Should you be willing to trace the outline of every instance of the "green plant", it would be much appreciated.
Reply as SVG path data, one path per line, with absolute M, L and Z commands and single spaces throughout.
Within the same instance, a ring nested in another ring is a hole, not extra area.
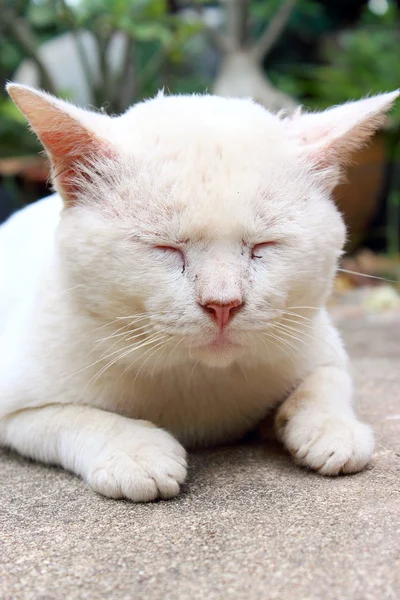
M 399 59 L 400 43 L 400 23 L 398 10 L 392 5 L 385 14 L 380 16 L 373 14 L 368 8 L 364 11 L 363 16 L 358 27 L 350 30 L 345 30 L 327 40 L 322 53 L 325 64 L 317 67 L 310 74 L 308 93 L 316 99 L 315 103 L 320 107 L 331 105 L 343 101 L 343 97 L 356 98 L 367 93 L 372 94 L 397 88 L 400 84 L 400 63 Z M 391 113 L 392 122 L 400 123 L 400 106 L 397 105 Z
M 42 59 L 39 50 L 40 43 L 67 31 L 71 32 L 91 93 L 93 105 L 113 113 L 120 113 L 133 103 L 153 94 L 161 87 L 171 88 L 175 91 L 201 91 L 208 83 L 197 79 L 186 68 L 186 58 L 193 50 L 190 40 L 203 29 L 201 22 L 186 20 L 169 11 L 167 0 L 82 0 L 72 3 L 67 0 L 0 0 L 0 75 L 3 91 L 5 81 L 11 78 L 14 71 L 23 58 L 30 58 L 37 67 L 42 88 L 56 95 L 68 97 L 68 90 L 58 89 L 51 74 Z M 34 138 L 22 124 L 19 113 L 1 90 L 0 95 L 0 153 L 8 156 L 26 154 L 37 151 L 39 147 Z M 109 50 L 115 33 L 123 37 L 123 55 L 120 67 L 117 71 L 111 67 L 108 58 Z M 92 34 L 97 52 L 99 77 L 94 72 L 81 36 L 83 30 Z
M 296 66 L 289 72 L 273 73 L 274 83 L 287 92 L 302 98 L 304 103 L 310 108 L 320 110 L 333 105 L 342 103 L 346 99 L 354 99 L 400 88 L 400 11 L 392 4 L 384 15 L 376 15 L 366 6 L 357 26 L 332 33 L 323 39 L 320 53 L 319 64 Z M 398 101 L 391 112 L 385 134 L 387 149 L 387 160 L 391 168 L 389 175 L 390 190 L 387 202 L 385 239 L 387 250 L 392 254 L 400 254 L 400 217 L 399 194 L 393 171 L 400 158 L 400 102 Z
M 0 158 L 5 158 L 11 156 L 18 156 L 28 154 L 36 154 L 41 148 L 40 144 L 33 135 L 28 132 L 26 125 L 26 120 L 10 99 L 6 99 L 0 98 Z

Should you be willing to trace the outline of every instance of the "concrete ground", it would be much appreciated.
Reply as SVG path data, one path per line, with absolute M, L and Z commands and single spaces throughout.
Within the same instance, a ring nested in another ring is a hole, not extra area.
M 375 426 L 377 444 L 374 460 L 367 470 L 357 475 L 328 479 L 295 467 L 288 455 L 274 442 L 261 444 L 253 442 L 192 454 L 189 480 L 181 496 L 172 501 L 143 505 L 105 499 L 92 492 L 76 477 L 60 470 L 31 463 L 7 451 L 0 453 L 0 599 L 54 599 L 217 600 L 228 598 L 251 600 L 398 600 L 400 593 L 400 319 L 383 315 L 379 317 L 355 316 L 345 320 L 342 326 L 354 364 L 360 415 Z

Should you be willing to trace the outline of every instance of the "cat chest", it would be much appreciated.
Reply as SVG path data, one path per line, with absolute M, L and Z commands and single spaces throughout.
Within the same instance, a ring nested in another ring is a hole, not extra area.
M 171 372 L 147 379 L 145 377 L 136 381 L 129 391 L 123 390 L 114 399 L 112 410 L 131 418 L 147 420 L 168 430 L 187 446 L 219 443 L 240 437 L 253 428 L 265 415 L 271 407 L 284 399 L 288 392 L 288 382 L 264 371 L 248 373 L 239 373 L 233 370 L 224 373 L 221 369 L 188 374 L 181 371 Z

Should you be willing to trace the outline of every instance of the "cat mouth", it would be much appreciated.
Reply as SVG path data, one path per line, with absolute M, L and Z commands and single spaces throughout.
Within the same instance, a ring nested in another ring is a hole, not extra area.
M 191 355 L 195 357 L 208 366 L 222 368 L 228 367 L 241 354 L 243 346 L 240 344 L 234 342 L 225 334 L 220 333 L 210 340 L 196 346 L 192 348 Z
M 199 346 L 200 349 L 210 351 L 208 352 L 220 353 L 228 351 L 239 348 L 240 345 L 231 341 L 226 335 L 221 334 L 216 336 L 213 340 L 203 345 Z

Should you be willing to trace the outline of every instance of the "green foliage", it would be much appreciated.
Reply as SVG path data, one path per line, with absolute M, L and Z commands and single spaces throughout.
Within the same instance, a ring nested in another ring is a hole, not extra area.
M 392 189 L 388 198 L 387 231 L 386 230 L 387 247 L 388 253 L 393 256 L 400 256 L 400 191 L 398 190 Z
M 400 86 L 400 24 L 399 11 L 391 5 L 384 15 L 375 15 L 366 7 L 358 25 L 354 28 L 332 33 L 322 40 L 320 55 L 313 64 L 304 65 L 290 65 L 289 70 L 282 69 L 271 74 L 272 79 L 279 88 L 299 98 L 308 106 L 315 109 L 321 109 L 340 103 L 345 99 L 357 99 L 368 94 L 375 94 L 396 89 Z M 400 126 L 400 106 L 398 102 L 391 114 L 392 125 Z
M 0 5 L 3 17 L 0 21 L 0 78 L 2 83 L 11 78 L 13 72 L 23 58 L 29 55 L 13 34 L 4 17 L 8 15 L 24 21 L 38 44 L 67 30 L 76 34 L 81 28 L 91 31 L 97 43 L 102 81 L 97 81 L 86 64 L 87 78 L 93 91 L 95 106 L 106 106 L 110 112 L 118 113 L 133 102 L 153 94 L 162 86 L 175 92 L 201 91 L 210 86 L 205 74 L 195 73 L 188 67 L 188 60 L 200 55 L 208 43 L 200 20 L 187 20 L 169 12 L 167 0 L 39 0 L 0 0 Z M 272 64 L 268 73 L 273 82 L 278 88 L 313 108 L 321 108 L 341 102 L 346 98 L 357 98 L 369 94 L 400 87 L 400 31 L 398 15 L 395 8 L 391 7 L 384 16 L 376 16 L 366 7 L 360 23 L 355 28 L 325 36 L 332 28 L 332 16 L 322 4 L 314 0 L 298 0 L 287 27 L 288 35 L 294 32 L 305 38 L 322 38 L 321 50 L 311 65 L 302 65 L 292 53 L 287 61 L 278 59 L 285 51 L 285 38 L 277 51 L 278 61 Z M 250 25 L 257 38 L 281 5 L 281 0 L 252 0 Z M 111 73 L 106 58 L 110 41 L 115 31 L 124 35 L 127 43 L 124 69 L 119 74 Z M 395 123 L 400 125 L 400 104 L 391 115 Z M 191 3 L 201 11 L 207 0 L 195 0 Z M 84 49 L 80 48 L 81 62 L 86 63 Z M 3 114 L 10 127 L 14 118 Z M 134 65 L 134 74 L 128 72 L 126 65 Z M 0 103 L 0 116 L 8 103 Z M 1 125 L 0 144 L 4 143 L 2 135 L 5 125 Z M 65 90 L 52 90 L 61 96 Z M 28 135 L 21 142 L 23 146 L 28 139 Z M 6 97 L 0 91 L 0 99 Z
M 192 56 L 195 46 L 191 42 L 203 30 L 200 20 L 193 23 L 169 12 L 167 0 L 81 0 L 73 3 L 68 0 L 0 0 L 0 9 L 4 16 L 0 23 L 0 102 L 0 145 L 9 155 L 24 154 L 37 149 L 34 138 L 27 129 L 20 126 L 19 112 L 8 113 L 11 104 L 4 91 L 4 83 L 11 78 L 13 73 L 24 58 L 30 58 L 41 67 L 41 87 L 60 96 L 66 96 L 66 90 L 57 89 L 37 51 L 40 43 L 67 31 L 72 33 L 84 72 L 92 93 L 94 106 L 107 108 L 110 113 L 120 113 L 134 102 L 154 94 L 161 86 L 178 92 L 204 89 L 202 78 L 197 79 L 187 68 L 187 57 Z M 91 31 L 96 44 L 100 74 L 100 80 L 92 71 L 85 48 L 80 42 L 78 33 L 82 30 Z M 120 71 L 116 73 L 111 69 L 107 58 L 109 47 L 115 33 L 124 36 L 124 54 Z M 17 31 L 16 24 L 24 29 L 22 35 Z
M 329 29 L 329 22 L 323 5 L 313 0 L 302 0 L 297 2 L 295 10 L 292 13 L 285 30 L 300 32 L 304 35 L 316 35 Z M 282 4 L 282 0 L 253 0 L 251 8 L 251 13 L 253 28 L 256 35 L 260 33 L 270 21 Z
M 317 67 L 311 75 L 309 88 L 316 100 L 318 106 L 326 106 L 339 103 L 345 98 L 359 98 L 367 93 L 372 94 L 395 89 L 400 86 L 400 24 L 396 9 L 392 7 L 386 14 L 380 17 L 372 15 L 370 11 L 366 10 L 360 26 L 355 29 L 343 32 L 335 41 L 326 44 L 325 53 L 326 65 Z M 400 125 L 400 107 L 398 103 L 391 115 L 392 120 Z
M 28 130 L 26 126 L 26 120 L 11 100 L 7 99 L 0 99 L 0 158 L 6 158 L 12 156 L 17 156 L 35 154 L 41 150 L 41 146 L 35 137 Z
M 26 18 L 36 30 L 54 29 L 56 25 L 58 17 L 58 10 L 57 3 L 50 0 L 43 0 L 39 2 L 28 2 L 26 8 L 25 16 Z

